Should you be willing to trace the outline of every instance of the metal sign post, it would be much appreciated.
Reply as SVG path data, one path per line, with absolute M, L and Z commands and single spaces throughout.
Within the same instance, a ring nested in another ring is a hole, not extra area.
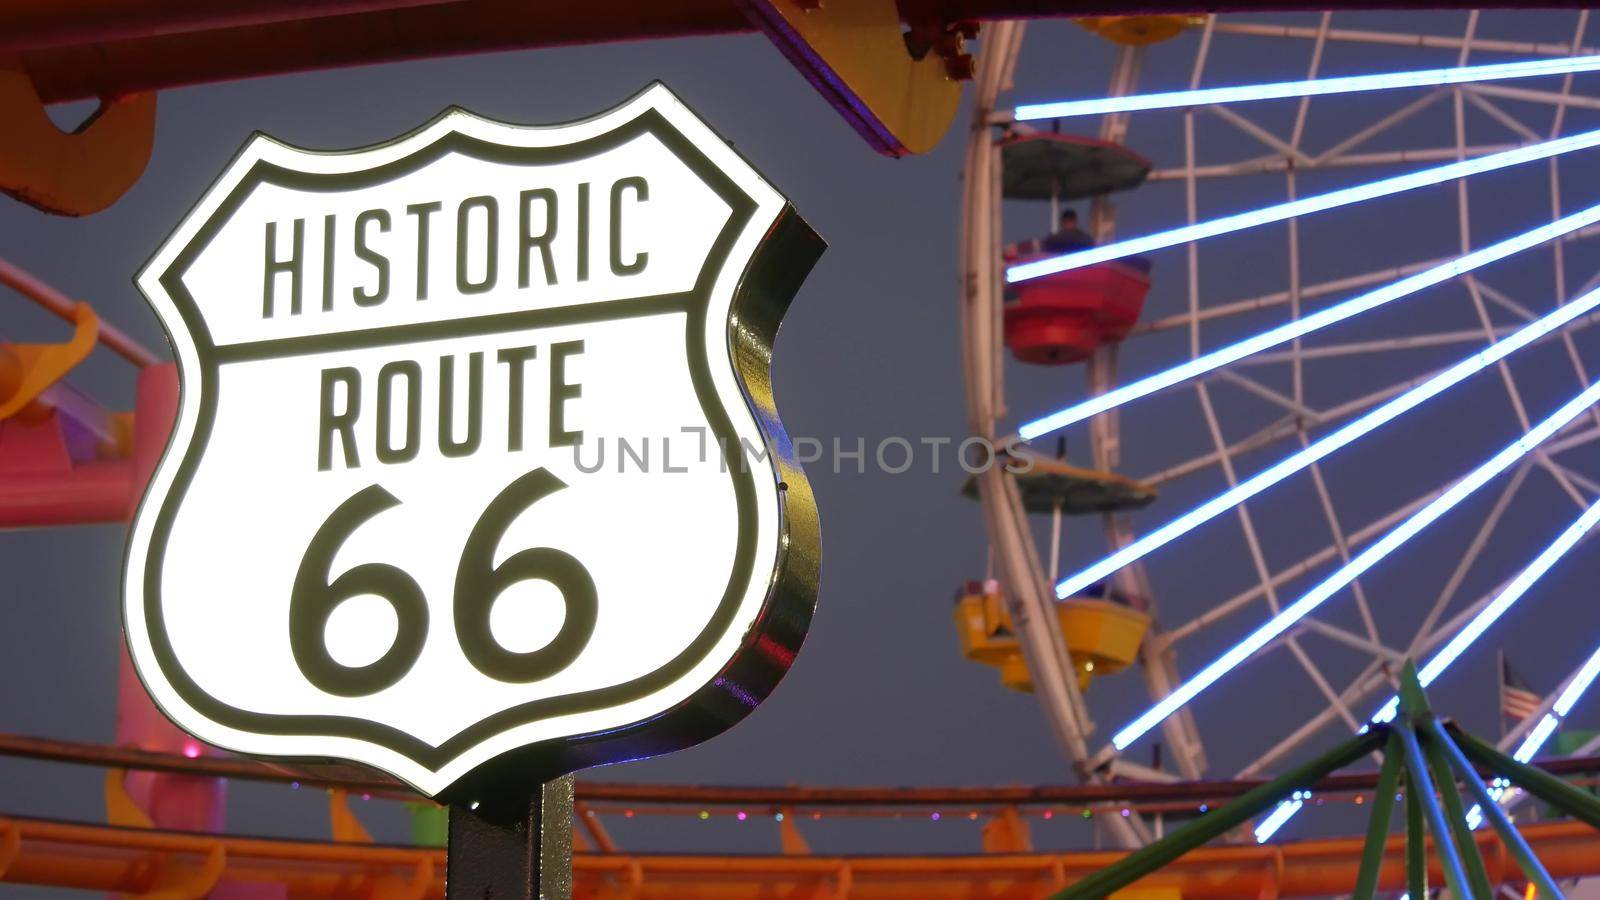
M 452 108 L 408 136 L 348 152 L 312 152 L 254 135 L 141 272 L 137 282 L 168 331 L 183 384 L 173 436 L 132 527 L 123 586 L 130 658 L 162 711 L 201 740 L 247 755 L 343 759 L 379 768 L 450 805 L 451 897 L 566 897 L 570 891 L 571 771 L 685 748 L 733 726 L 769 694 L 799 651 L 815 603 L 820 546 L 814 500 L 774 406 L 770 367 L 777 326 L 823 245 L 780 193 L 659 83 L 603 115 L 554 127 L 511 126 Z
M 475 810 L 462 803 L 449 806 L 446 900 L 570 900 L 572 893 L 572 850 L 573 776 L 567 775 L 543 784 L 537 794 L 512 809 Z M 520 815 L 505 817 L 520 810 Z

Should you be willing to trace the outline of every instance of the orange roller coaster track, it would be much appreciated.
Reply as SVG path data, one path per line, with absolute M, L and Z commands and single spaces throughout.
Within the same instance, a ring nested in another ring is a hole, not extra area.
M 444 852 L 417 848 L 206 835 L 21 818 L 0 818 L 0 881 L 104 891 L 199 897 L 222 879 L 281 883 L 296 897 L 372 896 L 442 897 Z M 740 900 L 775 896 L 849 898 L 1039 898 L 1121 858 L 1118 852 L 1039 853 L 933 857 L 719 856 L 642 855 L 579 852 L 575 859 L 575 898 Z M 1139 884 L 1140 888 L 1175 888 L 1186 898 L 1318 896 L 1346 891 L 1356 878 L 1362 839 L 1345 838 L 1272 845 L 1199 849 Z M 1581 822 L 1529 826 L 1523 834 L 1555 878 L 1569 878 L 1600 873 L 1600 837 Z M 1500 842 L 1487 831 L 1477 836 L 1492 883 L 1521 884 L 1521 879 Z M 1404 886 L 1403 844 L 1398 835 L 1388 846 L 1379 888 L 1398 889 Z
M 442 897 L 443 850 L 352 842 L 294 841 L 11 817 L 0 819 L 0 881 L 104 891 L 202 897 L 220 880 L 282 883 L 291 896 Z M 999 852 L 945 856 L 820 856 L 785 844 L 786 855 L 650 854 L 617 851 L 608 839 L 602 852 L 580 851 L 575 858 L 576 898 L 821 898 L 1041 898 L 1123 858 L 1121 852 Z M 736 787 L 585 783 L 579 787 L 580 810 L 627 804 L 669 812 L 721 806 L 828 809 L 830 818 L 876 807 L 1014 808 L 1029 805 L 1193 803 L 1232 797 L 1254 786 L 1251 782 L 1220 781 L 1062 786 L 918 788 Z M 1363 840 L 1349 837 L 1270 845 L 1216 846 L 1197 850 L 1139 883 L 1140 888 L 1173 889 L 1186 898 L 1319 896 L 1346 890 L 1357 876 Z M 0 734 L 0 755 L 69 764 L 172 772 L 303 785 L 415 800 L 400 784 L 345 766 L 288 766 L 234 758 L 196 757 Z M 1600 835 L 1582 823 L 1561 822 L 1526 827 L 1523 833 L 1555 878 L 1600 875 Z M 1501 841 L 1488 830 L 1476 836 L 1492 882 L 1521 886 L 1521 877 Z M 1380 885 L 1387 890 L 1404 886 L 1403 838 L 1397 835 L 1388 845 Z M 1354 774 L 1325 779 L 1314 786 L 1320 794 L 1370 792 L 1373 774 Z M 1600 757 L 1546 760 L 1542 767 L 1565 776 L 1600 771 Z

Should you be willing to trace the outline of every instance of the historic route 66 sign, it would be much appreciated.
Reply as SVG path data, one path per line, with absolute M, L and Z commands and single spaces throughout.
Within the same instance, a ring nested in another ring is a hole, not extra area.
M 511 778 L 533 783 L 576 768 L 677 749 L 729 728 L 766 696 L 790 664 L 809 622 L 818 574 L 818 532 L 812 497 L 775 412 L 770 385 L 771 346 L 782 313 L 823 245 L 774 188 L 659 84 L 601 117 L 554 127 L 507 126 L 455 109 L 397 141 L 348 153 L 307 152 L 255 135 L 137 278 L 171 336 L 184 384 L 174 435 L 133 526 L 125 583 L 125 621 L 135 667 L 166 714 L 202 740 L 250 754 L 355 760 L 384 769 L 426 792 L 461 799 Z

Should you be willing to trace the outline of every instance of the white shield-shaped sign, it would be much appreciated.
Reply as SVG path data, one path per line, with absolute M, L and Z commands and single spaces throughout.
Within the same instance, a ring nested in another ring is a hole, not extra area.
M 508 126 L 455 109 L 398 141 L 350 152 L 313 153 L 254 136 L 137 279 L 171 336 L 184 384 L 175 432 L 133 525 L 125 582 L 125 623 L 135 667 L 166 714 L 200 739 L 247 754 L 354 760 L 389 771 L 425 792 L 458 799 L 510 779 L 533 782 L 584 766 L 673 750 L 729 728 L 767 695 L 799 649 L 816 595 L 818 537 L 813 500 L 774 410 L 769 378 L 772 339 L 788 302 L 822 244 L 766 180 L 659 84 L 601 117 L 553 127 Z

